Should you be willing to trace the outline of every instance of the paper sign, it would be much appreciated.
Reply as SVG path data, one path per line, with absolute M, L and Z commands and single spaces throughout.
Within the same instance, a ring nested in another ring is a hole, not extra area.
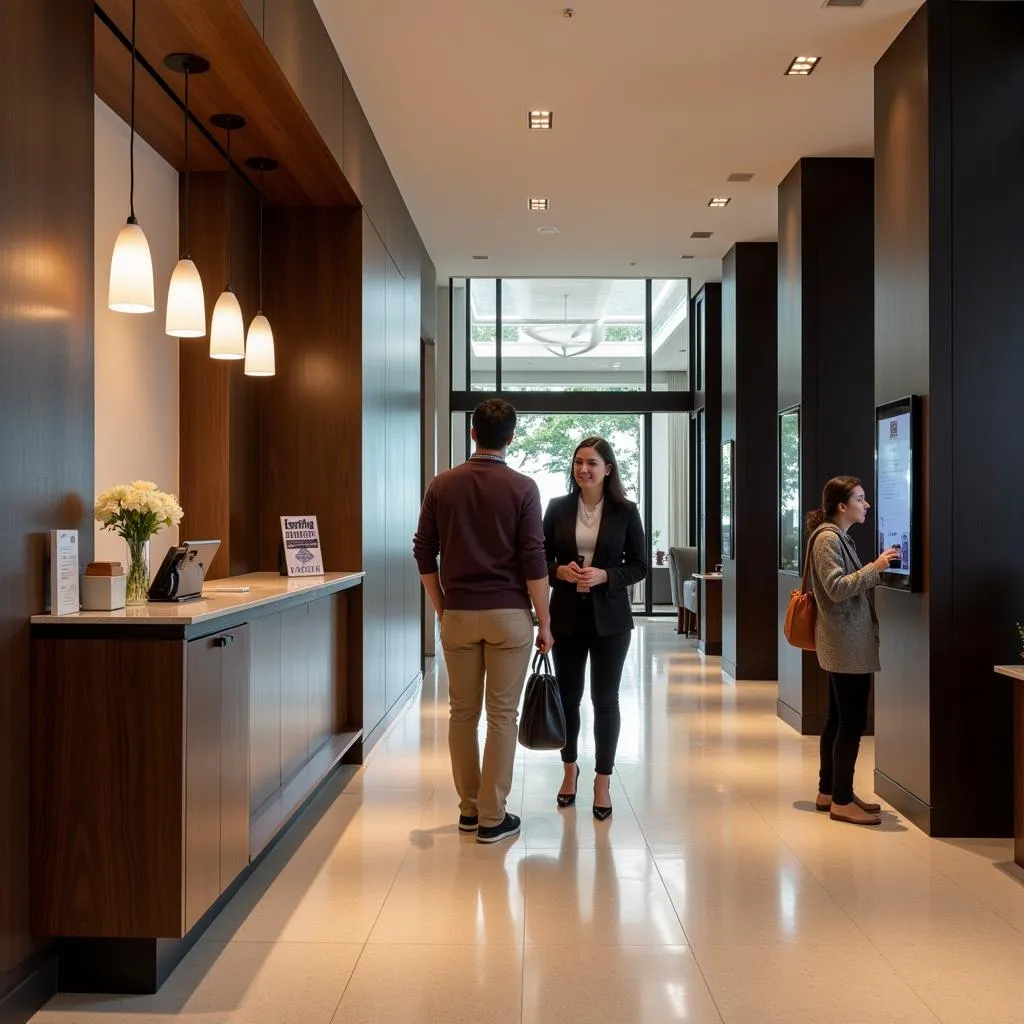
M 284 575 L 291 577 L 324 576 L 323 560 L 316 516 L 280 516 L 284 559 Z
M 79 590 L 79 555 L 78 534 L 77 530 L 51 530 L 50 576 L 51 614 L 62 615 L 78 612 L 80 607 Z

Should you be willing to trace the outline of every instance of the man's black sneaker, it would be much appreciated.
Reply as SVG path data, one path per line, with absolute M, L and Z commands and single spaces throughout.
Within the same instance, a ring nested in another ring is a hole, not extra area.
M 506 813 L 504 820 L 496 826 L 479 826 L 477 833 L 477 843 L 492 843 L 519 835 L 522 820 L 516 815 Z
M 460 815 L 458 826 L 460 832 L 467 833 L 472 833 L 477 831 L 478 827 L 478 817 L 474 816 Z

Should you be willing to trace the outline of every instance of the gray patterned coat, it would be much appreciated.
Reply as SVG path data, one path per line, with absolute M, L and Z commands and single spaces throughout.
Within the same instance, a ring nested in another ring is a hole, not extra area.
M 815 637 L 817 658 L 824 671 L 842 674 L 862 674 L 876 672 L 880 669 L 878 624 L 869 592 L 880 583 L 880 573 L 874 565 L 862 566 L 852 540 L 833 523 L 825 523 L 810 538 L 810 580 L 817 606 Z

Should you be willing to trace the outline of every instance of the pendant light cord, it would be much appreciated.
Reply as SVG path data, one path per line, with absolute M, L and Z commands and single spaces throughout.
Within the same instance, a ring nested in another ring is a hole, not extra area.
M 264 213 L 264 173 L 261 169 L 260 174 L 259 222 L 259 238 L 258 243 L 259 265 L 259 293 L 258 314 L 263 312 L 263 237 L 264 227 L 263 223 Z
M 134 185 L 135 181 L 134 160 L 135 119 L 136 79 L 136 0 L 132 0 L 131 70 L 130 111 L 130 214 L 129 223 L 137 223 L 134 208 Z
M 231 259 L 231 214 L 232 210 L 231 195 L 231 140 L 232 130 L 228 127 L 227 132 L 226 161 L 227 219 L 227 279 L 226 290 L 231 291 L 232 264 Z
M 184 116 L 184 144 L 185 166 L 185 196 L 184 225 L 184 240 L 183 255 L 184 259 L 190 259 L 189 246 L 190 178 L 189 133 L 189 70 L 187 63 L 184 71 L 185 79 L 184 95 L 185 99 Z

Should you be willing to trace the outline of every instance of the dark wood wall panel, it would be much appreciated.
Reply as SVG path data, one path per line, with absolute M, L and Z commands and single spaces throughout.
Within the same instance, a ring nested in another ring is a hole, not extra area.
M 0 549 L 0 751 L 0 1002 L 23 978 L 41 944 L 31 937 L 29 925 L 29 616 L 42 610 L 44 557 L 50 528 L 78 528 L 83 562 L 92 557 L 93 442 L 94 202 L 92 59 L 92 4 L 83 0 L 14 0 L 4 5 L 0 49 L 0 299 L 0 529 L 5 540 Z
M 800 505 L 804 512 L 818 506 L 824 482 L 841 473 L 860 477 L 873 502 L 874 306 L 873 161 L 855 158 L 801 159 L 779 187 L 779 268 L 778 411 L 800 405 Z M 785 720 L 805 734 L 820 733 L 827 711 L 827 679 L 813 655 L 788 646 L 781 630 L 790 592 L 798 583 L 798 576 L 780 571 L 778 593 L 779 712 Z M 874 558 L 873 530 L 870 526 L 850 531 L 863 562 Z
M 361 489 L 364 483 L 359 459 L 361 380 L 361 219 L 358 210 L 267 210 L 265 284 L 267 313 L 275 333 L 277 372 L 273 378 L 257 379 L 262 413 L 261 446 L 263 513 L 261 524 L 260 569 L 276 569 L 280 533 L 279 516 L 286 514 L 316 514 L 327 568 L 352 570 L 361 566 Z
M 722 667 L 735 678 L 773 680 L 777 678 L 777 563 L 776 516 L 770 496 L 776 492 L 776 392 L 771 383 L 777 376 L 777 244 L 744 242 L 733 247 L 723 261 L 722 302 L 722 441 L 735 440 L 733 559 L 723 558 Z
M 258 569 L 258 522 L 252 511 L 261 507 L 259 473 L 259 393 L 265 380 L 245 377 L 242 362 L 209 359 L 209 337 L 183 340 L 179 347 L 179 428 L 180 434 L 179 495 L 185 514 L 178 534 L 184 539 L 220 538 L 221 547 L 212 565 L 212 579 Z M 214 305 L 227 283 L 226 208 L 228 174 L 222 172 L 193 173 L 189 247 L 203 280 L 209 329 Z M 231 222 L 232 286 L 239 300 L 246 328 L 256 312 L 258 297 L 258 205 L 251 190 L 233 174 L 231 180 L 232 217 Z
M 1013 510 L 1024 496 L 1024 485 L 1012 468 L 1024 461 L 1024 429 L 1007 411 L 1019 403 L 1024 353 L 1016 339 L 1024 313 L 1024 299 L 1011 268 L 1024 258 L 1024 198 L 1018 188 L 1022 115 L 1017 98 L 1024 82 L 1014 42 L 1024 30 L 1022 5 L 932 0 L 911 22 L 876 67 L 877 252 L 876 397 L 880 403 L 913 391 L 924 396 L 925 443 L 924 590 L 920 595 L 881 591 L 878 604 L 884 640 L 878 686 L 877 774 L 880 791 L 934 835 L 1011 835 L 1013 770 L 1010 689 L 993 683 L 991 665 L 1016 659 L 1015 621 L 1024 602 L 1024 555 Z

